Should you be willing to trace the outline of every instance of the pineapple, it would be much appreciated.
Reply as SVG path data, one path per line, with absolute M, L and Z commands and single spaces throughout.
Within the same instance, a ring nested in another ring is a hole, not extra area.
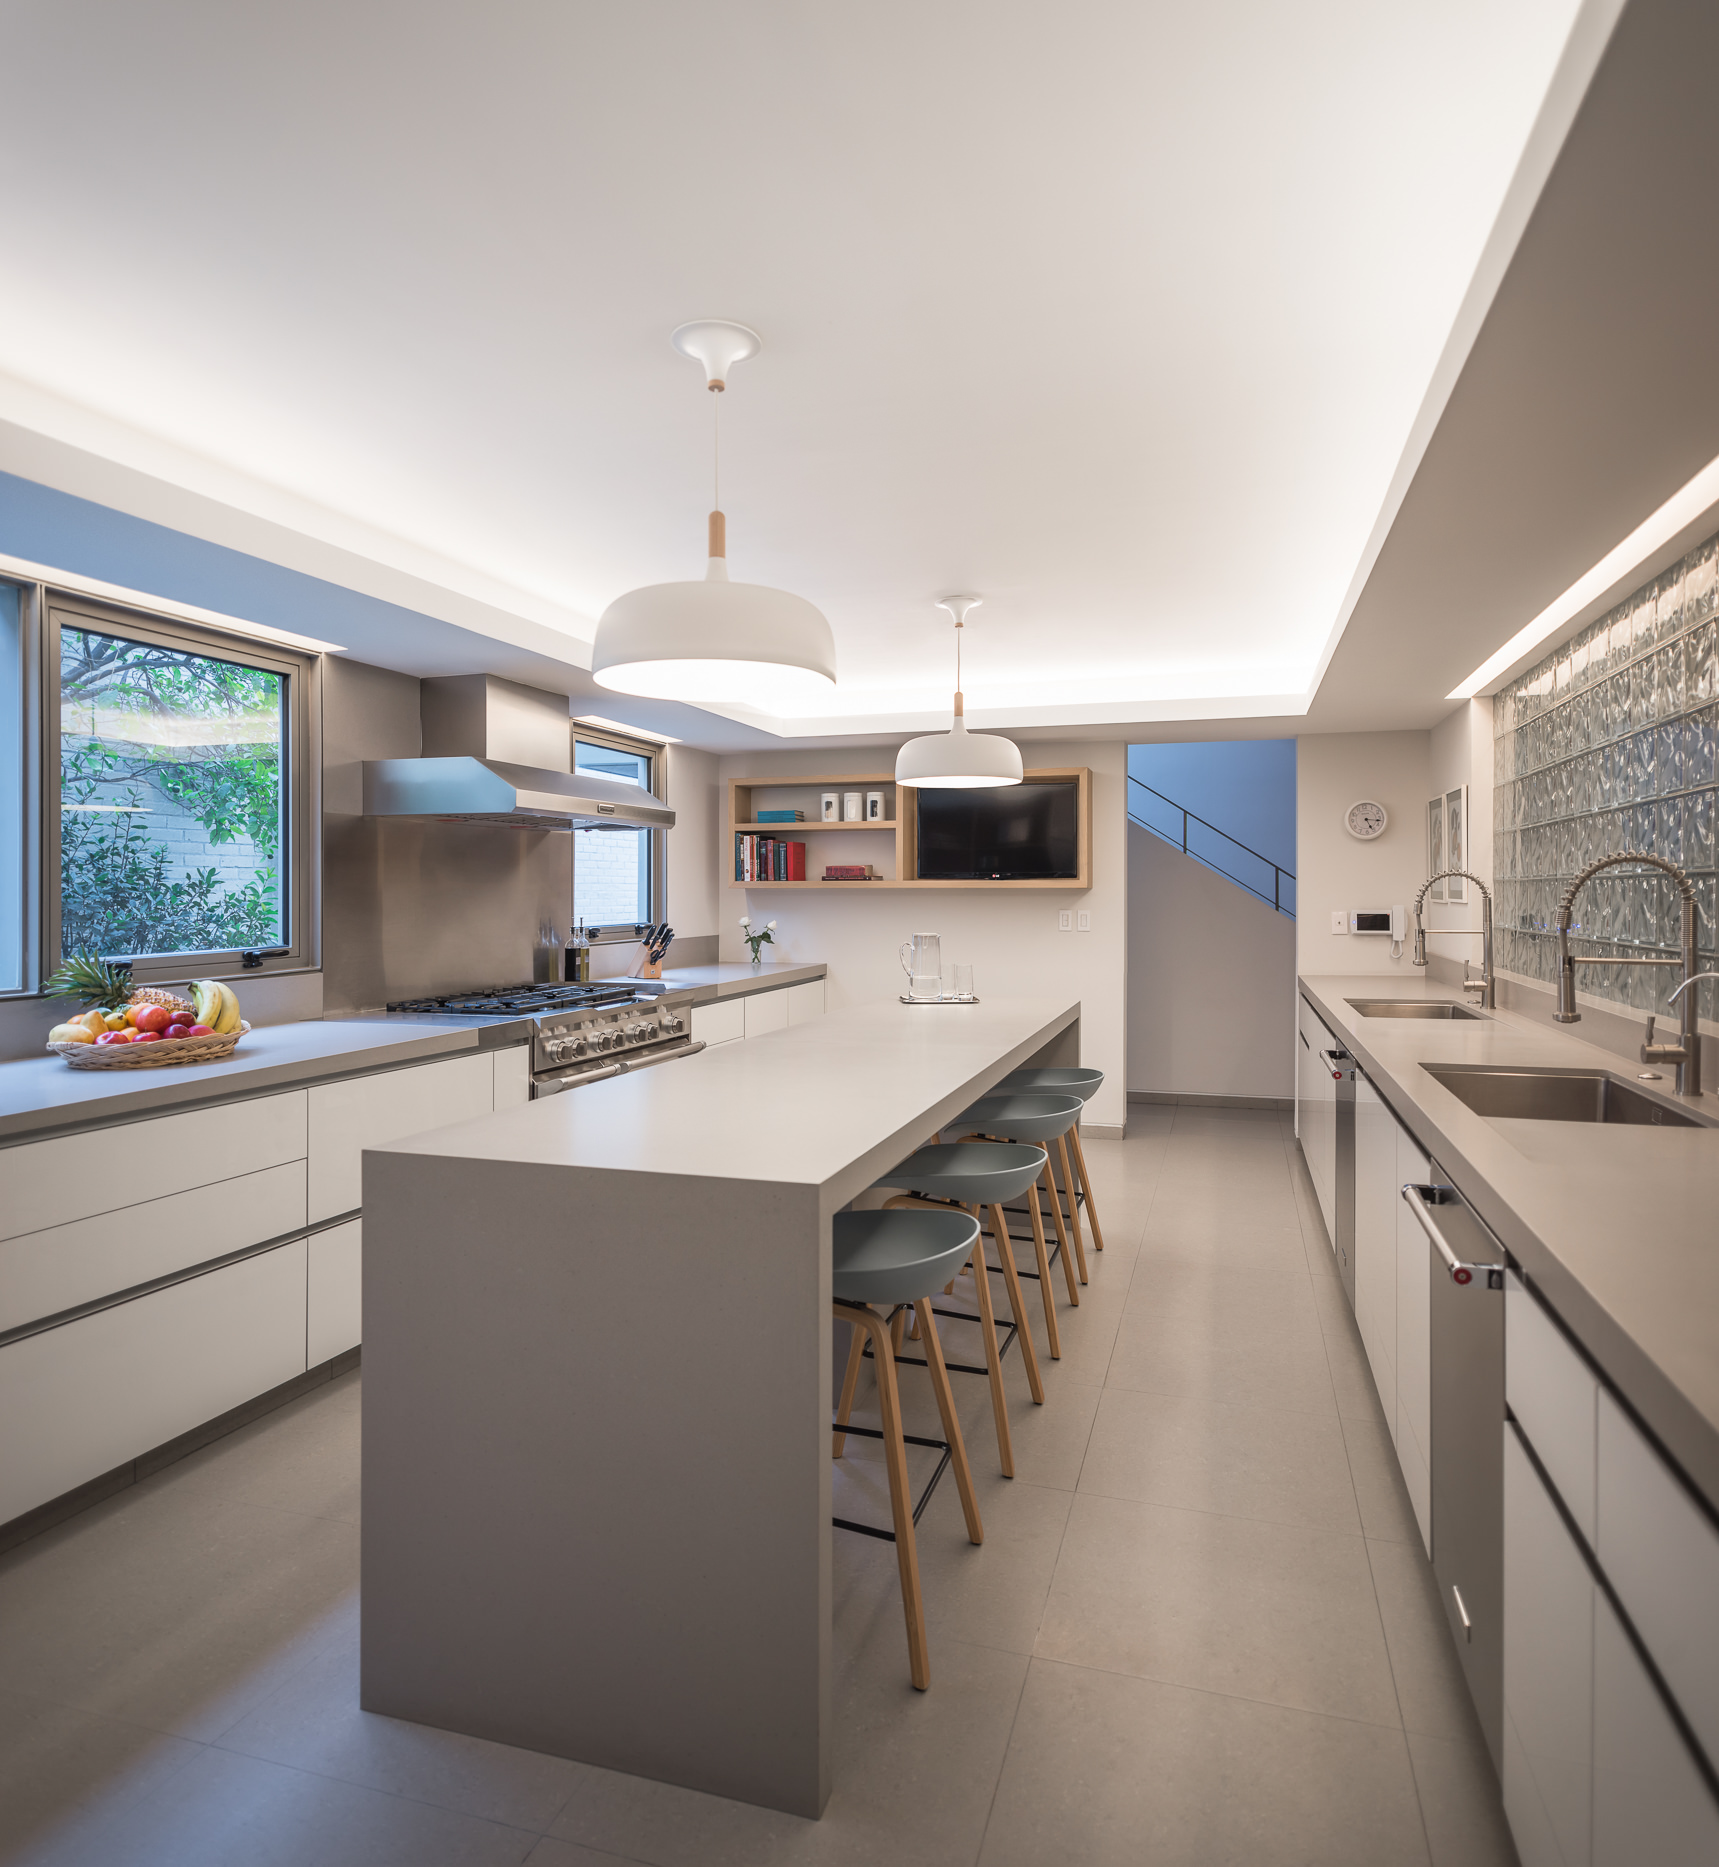
M 73 954 L 65 957 L 61 965 L 43 984 L 44 995 L 78 997 L 84 1004 L 100 1009 L 122 1009 L 133 995 L 129 962 L 108 962 L 93 954 Z
M 134 1005 L 154 1004 L 175 1012 L 180 1011 L 195 1014 L 196 1008 L 192 1001 L 180 994 L 163 988 L 140 987 L 129 990 L 128 1004 Z

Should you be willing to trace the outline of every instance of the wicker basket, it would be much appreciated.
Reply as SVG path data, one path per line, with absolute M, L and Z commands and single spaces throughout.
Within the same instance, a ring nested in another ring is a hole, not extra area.
M 144 1044 L 106 1045 L 65 1042 L 50 1044 L 47 1049 L 59 1055 L 74 1069 L 135 1069 L 178 1066 L 218 1061 L 230 1055 L 240 1038 L 252 1029 L 248 1022 L 242 1020 L 238 1031 L 193 1038 L 189 1037 Z

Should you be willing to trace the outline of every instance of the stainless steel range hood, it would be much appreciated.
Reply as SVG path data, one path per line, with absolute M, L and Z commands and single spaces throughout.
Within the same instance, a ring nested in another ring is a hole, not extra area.
M 572 772 L 572 732 L 567 697 L 485 675 L 428 678 L 421 683 L 422 757 L 368 761 L 362 766 L 365 815 L 482 823 L 526 829 L 567 831 L 588 828 L 670 828 L 675 812 L 635 786 Z

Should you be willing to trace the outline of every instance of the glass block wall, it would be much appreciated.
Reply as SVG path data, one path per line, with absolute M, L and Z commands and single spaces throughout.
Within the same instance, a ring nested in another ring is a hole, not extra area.
M 1557 970 L 1556 911 L 1569 881 L 1596 858 L 1628 849 L 1648 851 L 1680 865 L 1696 885 L 1704 966 L 1718 965 L 1715 837 L 1719 679 L 1719 538 L 1710 539 L 1501 691 L 1495 699 L 1494 854 L 1498 968 L 1552 984 Z M 1575 904 L 1573 947 L 1578 954 L 1678 956 L 1678 890 L 1664 874 L 1639 866 L 1608 871 L 1587 884 Z M 1599 966 L 1579 968 L 1578 991 L 1644 1011 L 1663 1011 L 1680 974 L 1671 967 Z M 1719 997 L 1712 981 L 1699 987 L 1704 1018 L 1719 1016 Z

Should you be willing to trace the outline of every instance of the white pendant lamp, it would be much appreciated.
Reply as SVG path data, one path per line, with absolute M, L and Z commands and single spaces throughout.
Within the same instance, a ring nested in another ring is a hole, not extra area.
M 1002 787 L 1023 782 L 1023 762 L 1018 748 L 1010 739 L 990 733 L 969 734 L 964 723 L 964 697 L 960 689 L 960 638 L 968 612 L 979 605 L 982 599 L 957 595 L 938 600 L 938 606 L 951 612 L 956 630 L 957 665 L 952 730 L 945 734 L 928 735 L 908 741 L 899 751 L 895 771 L 896 784 L 907 787 L 961 789 Z
M 709 518 L 708 564 L 703 580 L 642 586 L 615 599 L 600 617 L 592 658 L 592 676 L 602 687 L 630 694 L 692 702 L 755 702 L 774 712 L 823 692 L 837 680 L 833 634 L 825 617 L 813 604 L 786 591 L 729 581 L 719 487 L 719 456 L 714 454 L 716 495 Z M 760 350 L 758 333 L 741 324 L 704 319 L 681 326 L 671 335 L 676 350 L 704 366 L 709 392 L 723 393 L 729 368 Z

